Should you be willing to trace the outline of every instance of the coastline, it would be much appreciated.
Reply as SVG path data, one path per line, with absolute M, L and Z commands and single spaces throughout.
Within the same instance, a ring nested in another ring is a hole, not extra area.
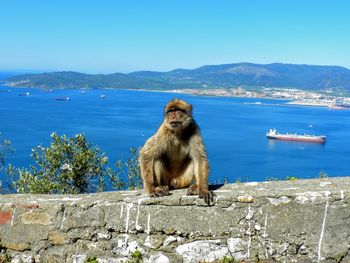
M 317 107 L 328 108 L 334 110 L 350 110 L 350 107 L 345 107 L 338 105 L 338 101 L 341 101 L 346 104 L 350 105 L 350 97 L 330 96 L 325 96 L 321 94 L 313 92 L 309 92 L 300 90 L 292 89 L 284 89 L 282 96 L 274 94 L 273 93 L 269 94 L 258 92 L 247 91 L 239 88 L 239 92 L 229 92 L 228 90 L 222 89 L 207 90 L 189 89 L 165 90 L 153 90 L 139 89 L 142 91 L 160 92 L 171 93 L 187 94 L 195 96 L 220 97 L 248 98 L 257 99 L 285 100 L 284 106 Z M 254 105 L 265 105 L 260 102 L 255 102 Z M 293 94 L 286 94 L 289 90 Z M 296 95 L 298 92 L 302 93 Z M 280 89 L 277 89 L 280 93 Z
M 286 104 L 299 106 L 303 106 L 320 107 L 326 107 L 331 108 L 333 104 L 333 102 L 331 101 L 314 101 L 306 99 L 304 100 L 296 100 L 288 102 Z
M 332 95 L 327 95 L 310 91 L 282 88 L 263 88 L 260 90 L 248 90 L 241 87 L 236 88 L 224 89 L 207 89 L 203 90 L 199 89 L 176 89 L 170 90 L 148 89 L 120 89 L 120 90 L 152 92 L 182 94 L 197 96 L 218 97 L 248 98 L 255 99 L 283 100 L 287 102 L 279 105 L 289 106 L 318 107 L 328 108 L 334 110 L 350 110 L 350 97 L 344 97 Z M 20 87 L 5 85 L 0 85 L 4 87 L 21 88 L 34 88 L 32 87 Z M 97 88 L 103 90 L 114 90 L 111 88 Z M 260 102 L 255 102 L 254 105 L 264 105 Z M 66 89 L 64 88 L 56 88 L 59 90 Z M 38 89 L 42 89 L 46 90 L 47 89 L 38 87 Z M 89 89 L 81 89 L 85 91 Z

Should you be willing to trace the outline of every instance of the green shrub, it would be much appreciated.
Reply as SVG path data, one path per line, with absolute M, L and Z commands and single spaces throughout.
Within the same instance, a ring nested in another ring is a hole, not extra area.
M 290 181 L 294 181 L 298 180 L 298 178 L 293 176 L 288 176 L 287 175 L 286 180 Z
M 136 250 L 132 252 L 131 255 L 132 261 L 131 259 L 130 263 L 138 263 L 142 262 L 142 253 L 138 250 Z
M 139 154 L 140 149 L 137 149 L 133 147 L 131 147 L 129 153 L 130 151 L 130 155 L 129 157 L 125 163 L 126 169 L 127 167 L 128 183 L 128 188 L 132 190 L 142 188 L 142 181 L 139 164 L 138 162 Z
M 124 162 L 121 158 L 116 162 L 117 170 L 117 178 L 121 177 L 121 173 L 123 173 L 123 177 L 126 177 L 128 181 L 126 184 L 127 188 L 131 190 L 140 189 L 142 188 L 143 184 L 140 172 L 140 169 L 138 161 L 139 154 L 140 148 L 139 149 L 132 147 L 131 147 L 129 151 L 129 155 L 128 159 Z M 114 187 L 115 188 L 114 178 L 110 178 L 111 183 Z
M 86 263 L 98 263 L 98 261 L 96 257 L 94 255 L 93 257 L 89 257 L 83 262 Z
M 8 154 L 13 153 L 14 151 L 11 141 L 7 140 L 2 138 L 2 135 L 0 131 L 0 175 L 5 166 L 5 160 Z M 3 192 L 3 183 L 1 179 L 0 180 L 0 192 Z
M 324 171 L 322 169 L 319 173 L 319 178 L 321 179 L 328 178 L 328 174 Z
M 235 263 L 235 261 L 233 257 L 231 256 L 225 255 L 222 260 L 221 263 Z
M 100 149 L 87 142 L 85 135 L 79 134 L 69 139 L 66 135 L 60 136 L 55 133 L 51 133 L 51 143 L 49 147 L 44 147 L 40 145 L 34 148 L 31 155 L 35 162 L 35 165 L 31 165 L 28 169 L 15 169 L 10 167 L 9 172 L 11 175 L 18 173 L 19 179 L 13 183 L 15 190 L 20 193 L 50 193 L 71 194 L 101 191 L 105 190 L 106 178 L 113 178 L 113 186 L 120 188 L 122 185 L 117 174 L 111 169 L 107 167 L 108 159 Z
M 2 138 L 2 134 L 0 131 L 0 172 L 4 167 L 5 163 L 5 159 L 8 154 L 14 152 L 14 148 L 13 150 L 11 141 L 7 140 Z

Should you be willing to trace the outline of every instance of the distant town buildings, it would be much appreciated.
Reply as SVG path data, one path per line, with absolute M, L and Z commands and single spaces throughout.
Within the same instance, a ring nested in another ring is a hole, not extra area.
M 263 88 L 258 90 L 248 89 L 241 87 L 234 87 L 236 88 L 220 89 L 205 89 L 201 90 L 197 89 L 183 89 L 173 90 L 170 92 L 184 93 L 196 95 L 215 96 L 237 97 L 256 98 L 278 99 L 291 100 L 290 104 L 294 104 L 310 106 L 316 106 L 333 107 L 346 104 L 350 105 L 350 97 L 341 97 L 333 95 L 331 91 L 328 91 L 324 93 L 320 93 L 291 88 Z

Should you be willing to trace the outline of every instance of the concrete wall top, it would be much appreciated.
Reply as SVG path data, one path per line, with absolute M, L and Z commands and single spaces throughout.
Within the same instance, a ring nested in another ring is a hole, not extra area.
M 230 258 L 237 261 L 292 262 L 350 262 L 349 250 L 350 246 L 350 178 L 346 177 L 304 180 L 239 183 L 213 187 L 216 195 L 214 204 L 209 207 L 196 196 L 186 196 L 186 189 L 172 191 L 170 196 L 158 198 L 150 198 L 141 191 L 124 191 L 77 195 L 34 195 L 26 194 L 0 195 L 0 257 L 8 257 L 14 262 L 21 260 L 25 262 L 84 262 L 90 257 L 96 257 L 99 262 L 127 262 L 135 256 L 134 251 L 140 252 L 143 262 L 179 262 L 218 261 Z

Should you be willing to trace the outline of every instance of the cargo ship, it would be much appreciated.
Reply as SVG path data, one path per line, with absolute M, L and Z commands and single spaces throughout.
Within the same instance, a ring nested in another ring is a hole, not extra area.
M 269 139 L 280 140 L 293 141 L 306 142 L 321 143 L 325 143 L 326 141 L 326 136 L 322 135 L 310 135 L 306 134 L 302 135 L 298 134 L 287 134 L 289 133 L 282 134 L 278 133 L 276 129 L 270 129 L 270 131 L 266 133 L 266 137 Z

